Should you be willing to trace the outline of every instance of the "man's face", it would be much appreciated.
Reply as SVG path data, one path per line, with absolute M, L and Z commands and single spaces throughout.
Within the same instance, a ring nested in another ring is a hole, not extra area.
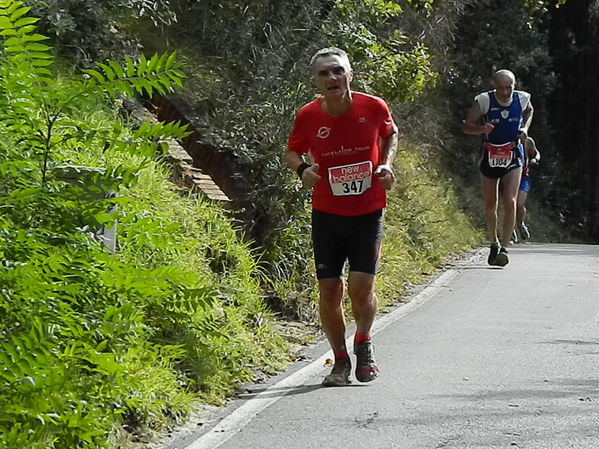
M 506 77 L 502 77 L 494 80 L 493 85 L 495 89 L 497 99 L 505 104 L 511 100 L 514 89 L 514 81 Z
M 350 83 L 352 79 L 352 72 L 348 70 L 341 57 L 334 55 L 329 55 L 317 59 L 314 66 L 315 74 L 315 83 L 321 94 L 328 98 L 342 97 L 347 94 L 350 88 Z

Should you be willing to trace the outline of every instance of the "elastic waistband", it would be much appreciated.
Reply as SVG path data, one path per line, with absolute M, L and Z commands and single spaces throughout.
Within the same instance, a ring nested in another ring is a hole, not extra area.
M 487 141 L 483 142 L 483 144 L 484 149 L 493 150 L 507 151 L 516 147 L 516 143 L 512 141 L 513 142 L 509 142 L 501 144 L 494 144 Z

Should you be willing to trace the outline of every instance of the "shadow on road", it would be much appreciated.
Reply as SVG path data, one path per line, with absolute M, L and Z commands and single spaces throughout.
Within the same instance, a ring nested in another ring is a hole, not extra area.
M 246 400 L 255 398 L 259 393 L 261 398 L 282 397 L 282 396 L 303 394 L 311 392 L 325 387 L 320 384 L 313 384 L 311 385 L 305 385 L 279 388 L 275 387 L 270 388 L 266 387 L 262 388 L 253 388 L 246 393 L 238 395 L 238 398 Z

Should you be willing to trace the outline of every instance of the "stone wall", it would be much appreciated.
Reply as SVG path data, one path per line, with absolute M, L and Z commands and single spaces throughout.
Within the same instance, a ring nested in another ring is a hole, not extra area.
M 226 181 L 225 168 L 224 164 L 220 164 L 216 157 L 210 155 L 208 151 L 201 151 L 195 150 L 196 158 L 192 157 L 184 147 L 177 141 L 173 139 L 166 140 L 168 147 L 168 153 L 167 157 L 173 166 L 174 171 L 173 182 L 202 194 L 207 198 L 211 200 L 231 203 L 233 199 L 220 187 L 224 184 L 231 192 L 231 188 Z M 132 117 L 140 122 L 148 121 L 154 123 L 161 121 L 174 121 L 178 120 L 184 123 L 190 123 L 178 117 L 173 117 L 176 112 L 165 106 L 156 108 L 149 104 L 150 108 L 154 109 L 154 114 L 140 103 L 127 102 L 126 108 Z M 216 183 L 209 171 L 216 173 L 222 183 Z M 197 132 L 192 129 L 193 133 L 185 141 L 197 139 Z M 210 167 L 208 171 L 205 166 Z

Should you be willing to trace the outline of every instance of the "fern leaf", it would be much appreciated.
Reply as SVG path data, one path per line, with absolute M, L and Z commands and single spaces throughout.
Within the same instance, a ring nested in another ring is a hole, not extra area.
M 127 55 L 125 58 L 126 72 L 128 78 L 133 77 L 135 74 L 135 66 L 132 60 Z
M 31 65 L 35 67 L 45 67 L 53 64 L 53 60 L 39 59 L 34 59 L 31 61 Z
M 103 69 L 105 74 L 108 79 L 108 80 L 113 81 L 115 78 L 115 74 L 113 70 L 107 65 L 102 63 L 97 63 L 97 65 Z
M 10 13 L 10 19 L 13 23 L 14 22 L 21 17 L 30 11 L 31 7 L 21 7 L 23 8 L 16 9 L 14 12 Z
M 31 42 L 47 40 L 50 38 L 40 34 L 35 33 L 37 34 L 32 34 L 24 36 L 21 37 L 22 41 L 27 42 Z
M 137 75 L 140 76 L 145 73 L 146 68 L 148 63 L 147 60 L 143 54 L 142 54 L 140 59 L 140 63 L 138 66 L 137 71 Z
M 165 69 L 170 69 L 174 66 L 176 59 L 176 52 L 172 52 L 168 57 L 165 64 Z
M 18 34 L 23 35 L 25 35 L 31 33 L 36 30 L 36 26 L 34 25 L 26 25 L 19 28 L 18 29 Z
M 104 83 L 105 81 L 105 79 L 103 75 L 97 71 L 95 70 L 89 69 L 85 69 L 87 70 L 83 70 L 83 72 L 91 76 L 96 79 L 99 83 Z
M 154 54 L 150 60 L 147 67 L 146 72 L 147 73 L 157 70 L 157 66 L 159 62 L 159 56 L 158 54 Z
M 12 37 L 3 41 L 3 46 L 6 48 L 14 47 L 21 44 L 21 40 L 17 37 Z
M 40 20 L 37 18 L 30 17 L 26 17 L 20 19 L 15 22 L 13 26 L 16 28 L 20 28 L 26 25 L 31 25 L 36 23 Z
M 117 77 L 118 78 L 123 79 L 121 78 L 125 78 L 123 69 L 122 69 L 120 65 L 113 61 L 109 61 L 108 65 L 110 66 L 115 73 Z
M 35 42 L 31 43 L 29 43 L 25 45 L 25 49 L 29 51 L 36 52 L 46 52 L 52 49 L 53 48 L 47 45 Z M 50 55 L 47 56 L 51 57 Z

